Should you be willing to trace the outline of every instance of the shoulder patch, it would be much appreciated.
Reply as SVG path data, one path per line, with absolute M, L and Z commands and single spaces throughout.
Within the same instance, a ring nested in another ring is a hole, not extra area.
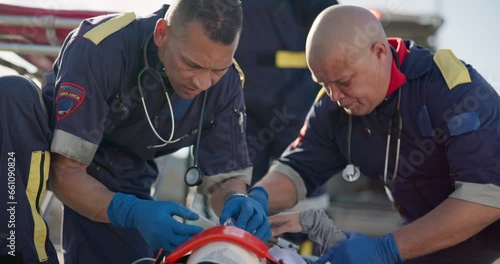
M 82 104 L 86 96 L 86 92 L 84 88 L 72 83 L 62 83 L 59 90 L 56 100 L 56 119 L 60 120 L 71 114 L 73 112 Z
M 476 112 L 464 112 L 454 116 L 448 120 L 447 125 L 451 136 L 457 136 L 466 133 L 474 131 L 480 128 L 481 124 L 479 116 Z
M 244 87 L 245 79 L 245 77 L 243 71 L 235 59 L 233 59 L 233 65 L 236 67 L 234 68 L 238 71 L 240 78 L 240 82 L 241 80 L 242 87 Z
M 314 101 L 314 103 L 318 102 L 326 93 L 326 89 L 325 88 L 321 88 L 321 89 L 318 93 Z
M 443 49 L 437 51 L 434 56 L 433 59 L 436 64 L 441 72 L 446 82 L 449 89 L 453 89 L 457 85 L 465 83 L 470 83 L 471 79 L 468 71 L 464 64 L 453 54 L 451 50 L 447 49 Z
M 97 26 L 86 33 L 82 36 L 92 41 L 96 46 L 103 40 L 107 37 L 119 30 L 123 28 L 135 20 L 136 16 L 134 12 L 127 12 L 129 13 L 124 13 L 117 16 Z

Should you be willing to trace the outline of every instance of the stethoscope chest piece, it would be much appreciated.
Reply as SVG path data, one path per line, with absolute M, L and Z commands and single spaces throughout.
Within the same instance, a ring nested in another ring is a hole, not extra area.
M 352 164 L 348 164 L 344 170 L 342 172 L 342 176 L 344 180 L 348 182 L 352 182 L 357 181 L 360 177 L 361 174 L 359 168 L 358 168 Z
M 191 187 L 192 187 L 200 185 L 203 181 L 203 174 L 201 170 L 198 166 L 192 166 L 186 171 L 184 179 L 186 184 L 187 185 Z

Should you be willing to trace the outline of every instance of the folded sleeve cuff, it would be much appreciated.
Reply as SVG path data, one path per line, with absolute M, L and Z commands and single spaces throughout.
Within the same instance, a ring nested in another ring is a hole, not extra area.
M 342 230 L 336 226 L 333 222 L 328 216 L 323 209 L 307 209 L 300 212 L 300 223 L 303 230 L 302 231 L 303 233 L 308 234 L 309 239 L 315 242 L 321 246 L 321 253 L 338 244 L 342 241 L 346 239 L 346 236 Z
M 211 193 L 227 180 L 234 178 L 238 178 L 244 181 L 247 185 L 251 185 L 251 180 L 253 167 L 248 167 L 246 168 L 225 173 L 208 176 L 204 176 L 202 184 L 197 188 L 198 193 L 202 194 L 207 195 Z
M 56 129 L 54 133 L 51 145 L 51 152 L 60 154 L 66 157 L 86 165 L 90 164 L 97 150 L 98 145 L 84 140 L 79 137 L 69 133 L 62 130 Z
M 455 184 L 455 190 L 449 197 L 468 201 L 480 204 L 491 207 L 500 208 L 500 187 L 496 185 L 492 184 L 480 184 L 467 182 L 463 182 L 457 181 Z
M 292 181 L 296 188 L 297 194 L 297 199 L 296 203 L 305 199 L 307 194 L 307 190 L 304 182 L 300 176 L 300 174 L 290 166 L 278 161 L 274 161 L 272 165 L 269 170 L 269 172 L 277 172 L 282 174 L 289 178 Z

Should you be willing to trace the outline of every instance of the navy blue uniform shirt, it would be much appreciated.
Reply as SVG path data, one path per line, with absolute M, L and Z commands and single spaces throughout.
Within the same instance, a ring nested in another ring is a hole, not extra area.
M 500 168 L 498 161 L 500 157 L 500 99 L 495 90 L 472 67 L 458 60 L 447 50 L 440 51 L 440 57 L 453 58 L 454 67 L 463 70 L 462 75 L 470 76 L 470 81 L 453 85 L 453 78 L 444 79 L 442 69 L 435 63 L 438 59 L 429 50 L 416 46 L 411 41 L 405 41 L 406 48 L 410 50 L 399 70 L 406 76 L 407 82 L 401 87 L 401 99 L 402 133 L 399 164 L 397 177 L 389 184 L 395 206 L 407 221 L 412 221 L 426 214 L 447 198 L 452 197 L 495 207 L 500 207 Z M 287 167 L 299 175 L 303 182 L 297 186 L 300 199 L 310 193 L 347 165 L 348 157 L 347 140 L 348 116 L 344 110 L 327 96 L 323 96 L 311 109 L 306 120 L 306 125 L 300 138 L 285 151 L 279 162 L 274 166 L 274 170 L 281 170 Z M 383 179 L 386 146 L 389 120 L 394 117 L 398 95 L 397 91 L 391 94 L 370 114 L 358 117 L 353 117 L 351 155 L 352 163 L 360 168 L 361 172 L 372 179 Z M 392 130 L 392 139 L 388 162 L 389 178 L 394 170 L 396 154 L 397 120 Z
M 60 55 L 54 65 L 55 85 L 45 85 L 43 92 L 50 114 L 54 135 L 51 151 L 88 165 L 87 171 L 111 190 L 135 194 L 142 198 L 149 196 L 149 189 L 157 174 L 153 158 L 173 152 L 181 148 L 194 144 L 197 126 L 201 110 L 202 96 L 198 96 L 192 100 L 185 100 L 175 94 L 164 73 L 163 66 L 157 55 L 158 50 L 151 37 L 157 20 L 164 17 L 169 6 L 165 5 L 149 17 L 137 18 L 133 14 L 109 15 L 86 20 L 68 36 L 63 45 Z M 239 73 L 233 66 L 228 71 L 219 82 L 209 89 L 204 117 L 199 159 L 199 164 L 205 174 L 211 176 L 238 171 L 235 175 L 244 178 L 249 183 L 250 173 L 245 173 L 250 167 L 244 132 L 244 102 Z M 138 83 L 139 72 L 146 67 L 143 54 L 144 48 L 150 69 L 143 74 L 141 81 L 148 113 L 155 128 L 164 139 L 168 139 L 172 129 L 170 112 L 164 91 L 156 71 L 161 74 L 173 106 L 175 123 L 173 140 L 180 138 L 178 142 L 159 148 L 147 148 L 162 143 L 154 134 L 147 121 L 140 98 Z M 120 29 L 99 41 L 90 38 L 88 32 L 105 23 L 117 23 L 128 19 L 132 20 Z
M 256 182 L 262 178 L 269 169 L 270 161 L 279 157 L 286 148 L 297 136 L 299 131 L 320 87 L 312 80 L 310 71 L 307 67 L 304 52 L 306 39 L 311 25 L 316 17 L 322 10 L 331 5 L 337 4 L 337 0 L 243 0 L 242 4 L 244 12 L 242 33 L 235 57 L 245 74 L 245 99 L 248 117 L 247 134 L 247 141 L 250 157 L 254 165 L 252 182 Z M 277 55 L 290 53 L 295 55 L 287 57 Z

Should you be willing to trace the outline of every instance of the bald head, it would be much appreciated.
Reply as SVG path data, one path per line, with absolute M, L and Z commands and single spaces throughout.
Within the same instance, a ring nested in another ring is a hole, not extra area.
M 306 47 L 306 54 L 308 62 L 316 60 L 319 57 L 323 57 L 334 52 L 343 54 L 346 60 L 352 61 L 363 56 L 370 48 L 374 43 L 381 42 L 387 44 L 386 35 L 380 22 L 370 11 L 362 7 L 346 5 L 335 5 L 326 9 L 320 13 L 314 22 L 307 38 Z
M 344 5 L 336 5 L 326 9 L 318 15 L 309 33 L 306 44 L 306 59 L 314 80 L 323 86 L 328 93 L 332 101 L 335 101 L 349 113 L 353 115 L 364 115 L 369 113 L 385 99 L 391 76 L 392 53 L 382 26 L 378 19 L 368 10 L 361 7 Z

